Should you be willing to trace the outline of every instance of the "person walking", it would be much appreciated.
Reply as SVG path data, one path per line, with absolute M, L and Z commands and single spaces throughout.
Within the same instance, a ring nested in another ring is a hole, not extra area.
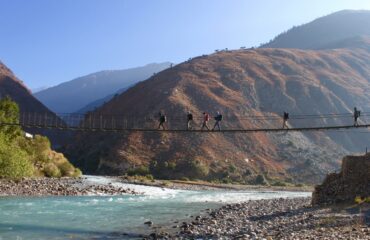
M 192 130 L 193 115 L 192 114 L 190 111 L 188 111 L 187 116 L 187 130 Z
M 205 128 L 207 128 L 207 130 L 210 130 L 208 125 L 209 119 L 209 114 L 205 112 L 203 112 L 203 121 L 201 129 L 202 130 Z
M 216 122 L 215 123 L 212 129 L 212 132 L 216 127 L 217 126 L 219 131 L 221 131 L 221 129 L 220 122 L 221 122 L 223 118 L 222 114 L 219 113 L 221 112 L 217 112 L 217 114 L 214 118 Z
M 289 118 L 289 113 L 285 112 L 283 114 L 283 122 L 282 129 L 288 128 L 287 122 Z
M 159 123 L 158 130 L 162 128 L 163 130 L 167 129 L 165 127 L 165 123 L 167 122 L 167 118 L 165 114 L 162 114 L 162 112 L 159 112 Z
M 354 120 L 354 126 L 357 126 L 355 127 L 359 126 L 358 121 L 359 116 L 360 118 L 361 113 L 362 112 L 356 109 L 358 108 L 354 107 L 354 116 L 353 114 Z

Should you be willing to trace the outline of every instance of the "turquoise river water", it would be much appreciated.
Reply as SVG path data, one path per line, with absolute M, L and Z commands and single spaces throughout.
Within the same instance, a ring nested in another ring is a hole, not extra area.
M 175 220 L 181 221 L 193 215 L 198 215 L 207 208 L 216 208 L 224 204 L 241 202 L 249 200 L 311 196 L 309 192 L 239 191 L 193 191 L 165 189 L 161 188 L 118 183 L 113 183 L 144 193 L 143 195 L 98 196 L 68 197 L 0 197 L 0 240 L 11 239 L 21 240 L 26 239 L 131 239 L 137 238 L 138 234 L 144 234 L 149 233 L 151 229 L 142 223 L 149 220 L 160 226 L 173 226 Z M 103 177 L 91 177 L 87 179 L 95 184 L 107 184 L 110 180 Z

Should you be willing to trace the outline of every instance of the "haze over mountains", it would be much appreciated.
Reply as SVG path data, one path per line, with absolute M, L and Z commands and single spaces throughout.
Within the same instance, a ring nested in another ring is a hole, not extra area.
M 140 67 L 122 70 L 111 70 L 94 73 L 60 84 L 60 85 L 43 90 L 33 95 L 54 112 L 59 113 L 64 113 L 83 112 L 91 110 L 113 97 L 114 94 L 119 93 L 131 86 L 150 77 L 151 75 L 169 67 L 171 63 L 168 62 L 160 63 L 153 63 Z
M 370 36 L 370 30 L 369 26 L 370 20 L 370 11 L 365 10 L 361 11 L 349 10 L 343 10 L 317 19 L 311 22 L 291 29 L 279 35 L 268 43 L 260 46 L 264 48 L 287 48 L 310 49 L 318 49 L 335 47 L 335 43 L 348 39 L 356 38 L 362 36 Z M 334 44 L 334 46 L 330 45 Z

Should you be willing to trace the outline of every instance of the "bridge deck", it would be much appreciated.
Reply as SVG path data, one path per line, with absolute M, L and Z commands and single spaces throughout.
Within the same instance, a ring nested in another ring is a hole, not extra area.
M 0 126 L 19 126 L 27 128 L 57 129 L 60 130 L 85 131 L 104 131 L 123 132 L 127 131 L 134 132 L 158 132 L 181 133 L 237 133 L 260 132 L 277 132 L 312 131 L 337 130 L 345 129 L 368 128 L 370 127 L 370 124 L 364 124 L 356 126 L 352 125 L 321 126 L 289 128 L 285 129 L 279 128 L 262 128 L 240 129 L 234 129 L 210 130 L 203 130 L 197 129 L 193 130 L 181 129 L 170 129 L 162 130 L 150 128 L 112 128 L 94 127 L 68 126 L 56 126 L 37 124 L 30 124 L 8 123 L 0 123 Z

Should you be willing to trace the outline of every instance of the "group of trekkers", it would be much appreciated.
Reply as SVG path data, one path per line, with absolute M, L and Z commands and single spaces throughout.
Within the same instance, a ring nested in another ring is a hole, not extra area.
M 210 116 L 207 112 L 203 112 L 202 123 L 200 130 L 210 130 L 214 131 L 217 126 L 218 131 L 221 131 L 221 122 L 223 118 L 223 115 L 219 112 L 218 111 L 214 117 L 215 122 L 213 127 L 211 130 L 208 124 L 210 120 Z M 189 111 L 188 111 L 186 116 L 187 124 L 187 130 L 194 130 L 194 119 L 193 114 Z M 166 126 L 165 125 L 167 121 L 167 116 L 161 112 L 159 112 L 159 124 L 158 129 L 161 129 L 166 130 Z
M 359 125 L 358 120 L 361 115 L 361 111 L 360 111 L 355 107 L 354 106 L 353 117 L 354 122 L 353 126 L 358 127 Z M 287 123 L 289 118 L 289 114 L 288 112 L 284 112 L 283 115 L 283 122 L 282 129 L 286 129 L 289 128 Z
M 218 131 L 221 131 L 221 122 L 223 118 L 222 114 L 218 111 L 214 117 L 215 122 L 213 127 L 211 130 L 208 124 L 210 120 L 210 116 L 207 112 L 203 112 L 203 116 L 202 123 L 200 130 L 204 130 L 205 129 L 209 131 L 212 130 L 213 132 L 217 126 Z M 188 110 L 187 117 L 187 130 L 194 130 L 194 121 L 193 114 L 189 111 Z M 161 129 L 166 130 L 165 124 L 167 121 L 167 119 L 166 115 L 161 112 L 159 112 L 159 124 L 158 129 Z M 360 111 L 355 107 L 353 112 L 354 124 L 355 127 L 359 126 L 358 121 L 359 118 L 361 114 L 361 111 Z M 284 111 L 282 116 L 283 122 L 282 129 L 288 129 L 289 127 L 288 128 L 289 113 Z

